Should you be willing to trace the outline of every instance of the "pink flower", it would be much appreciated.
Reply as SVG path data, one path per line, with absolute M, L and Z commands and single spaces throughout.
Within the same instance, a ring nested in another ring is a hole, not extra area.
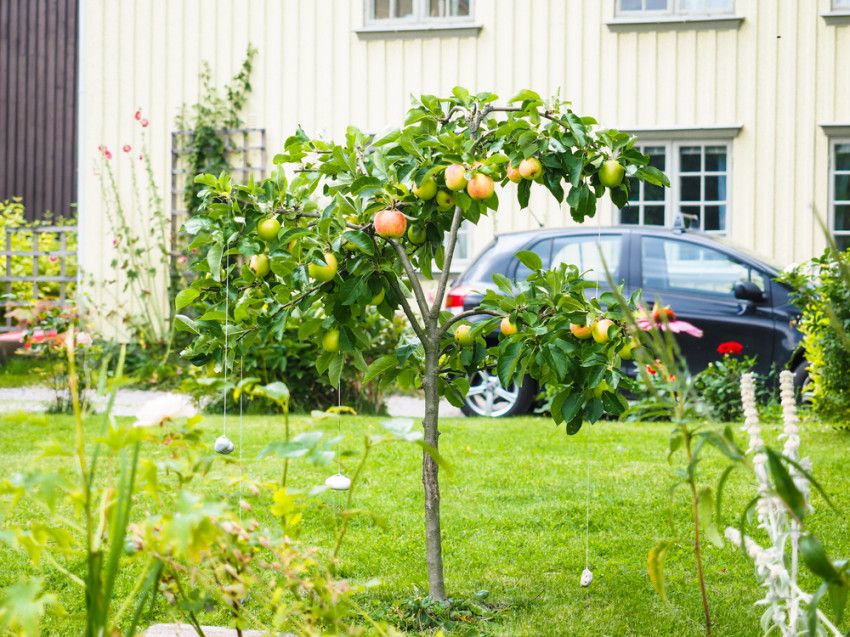
M 182 265 L 186 263 L 188 261 L 188 257 L 186 255 L 182 255 L 178 257 L 177 262 Z
M 122 148 L 123 152 L 128 153 L 132 150 L 132 148 L 129 144 L 125 144 Z
M 149 120 L 147 119 L 142 119 L 141 122 L 142 127 L 145 128 L 149 125 Z
M 143 160 L 143 155 L 141 154 L 138 155 L 138 160 Z
M 118 243 L 119 245 L 119 240 L 116 236 L 114 239 L 113 237 L 112 243 L 113 247 L 117 247 Z
M 104 152 L 104 156 L 107 160 L 111 160 L 112 158 L 112 154 L 107 148 Z
M 698 338 L 703 336 L 703 331 L 689 322 L 677 319 L 674 313 L 669 308 L 665 308 L 661 313 L 655 310 L 650 314 L 646 309 L 642 307 L 638 309 L 638 314 L 636 318 L 637 325 L 641 330 L 648 331 L 656 328 L 666 332 L 668 330 L 674 333 L 685 333 Z
M 58 261 L 58 257 L 55 255 L 50 255 L 49 257 L 49 261 L 52 263 L 56 263 Z
M 92 345 L 92 339 L 91 335 L 85 332 L 79 332 L 76 338 L 76 342 L 77 346 L 87 347 Z
M 141 119 L 141 110 L 139 107 L 135 113 L 134 117 L 136 121 L 140 121 Z

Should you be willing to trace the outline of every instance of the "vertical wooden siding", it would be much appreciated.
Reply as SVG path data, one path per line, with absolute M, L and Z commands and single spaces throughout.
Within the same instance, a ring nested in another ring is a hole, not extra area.
M 41 218 L 47 210 L 61 216 L 70 216 L 76 192 L 76 87 L 77 63 L 77 0 L 0 0 L 0 200 L 18 196 L 22 197 L 29 219 Z

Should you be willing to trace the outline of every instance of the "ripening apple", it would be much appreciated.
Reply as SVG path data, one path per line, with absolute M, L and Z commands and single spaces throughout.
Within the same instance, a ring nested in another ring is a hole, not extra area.
M 515 183 L 519 183 L 523 178 L 518 168 L 513 166 L 509 162 L 506 169 L 507 177 L 511 182 Z
M 270 271 L 269 256 L 262 254 L 252 255 L 248 264 L 258 278 L 264 278 Z
M 518 330 L 517 325 L 512 322 L 509 317 L 505 316 L 502 320 L 500 324 L 500 330 L 502 334 L 506 336 L 510 336 L 516 334 Z
M 383 301 L 385 297 L 385 289 L 382 288 L 379 292 L 372 297 L 370 304 L 374 306 L 380 305 Z
M 407 231 L 407 237 L 414 245 L 420 245 L 424 243 L 427 237 L 426 227 L 423 225 L 411 225 Z
M 571 323 L 570 326 L 570 331 L 577 339 L 585 340 L 591 337 L 592 331 L 592 325 L 582 325 Z
M 634 356 L 634 350 L 641 345 L 633 340 L 631 340 L 622 347 L 618 352 L 619 356 L 624 360 L 632 360 Z
M 521 161 L 518 168 L 520 175 L 524 178 L 530 180 L 534 180 L 542 175 L 543 169 L 541 162 L 535 157 L 530 157 Z
M 604 186 L 610 188 L 616 188 L 622 183 L 625 173 L 625 168 L 616 160 L 610 159 L 603 162 L 598 173 L 600 183 Z
M 467 324 L 462 324 L 455 331 L 454 337 L 457 343 L 462 346 L 466 346 L 471 345 L 474 341 L 472 334 L 472 330 L 471 326 Z
M 614 326 L 614 322 L 609 319 L 605 318 L 594 323 L 592 330 L 593 339 L 600 344 L 608 342 L 610 338 L 609 333 L 610 329 Z
M 257 232 L 260 238 L 266 241 L 271 241 L 276 238 L 281 226 L 280 222 L 276 219 L 272 217 L 262 219 L 257 225 Z
M 380 211 L 373 217 L 373 224 L 376 234 L 384 238 L 389 238 L 396 239 L 403 236 L 407 228 L 407 221 L 403 214 L 400 210 L 393 208 Z
M 323 335 L 321 343 L 323 351 L 332 352 L 339 352 L 339 330 L 335 329 L 330 329 Z
M 312 262 L 308 264 L 308 275 L 315 280 L 322 282 L 326 282 L 332 280 L 337 273 L 338 263 L 335 255 L 331 252 L 325 252 L 323 256 L 326 264 L 323 266 Z
M 494 182 L 492 178 L 482 173 L 475 173 L 467 185 L 467 192 L 470 197 L 475 200 L 483 200 L 488 198 L 493 195 L 494 189 Z
M 437 181 L 432 177 L 428 177 L 418 186 L 414 185 L 412 189 L 414 195 L 419 199 L 425 201 L 433 199 L 437 193 Z
M 461 190 L 466 186 L 467 182 L 465 175 L 466 168 L 460 164 L 452 164 L 445 169 L 444 177 L 446 185 L 450 190 L 457 191 Z
M 453 195 L 447 192 L 443 191 L 439 191 L 436 196 L 436 200 L 437 206 L 440 211 L 446 211 L 454 207 L 455 199 Z

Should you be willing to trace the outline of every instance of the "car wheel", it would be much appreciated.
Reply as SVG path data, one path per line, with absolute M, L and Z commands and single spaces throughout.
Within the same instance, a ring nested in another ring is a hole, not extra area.
M 530 378 L 526 378 L 520 386 L 513 382 L 506 390 L 502 385 L 498 377 L 487 370 L 481 370 L 470 377 L 470 389 L 461 408 L 462 412 L 468 416 L 499 417 L 506 417 L 520 415 L 527 413 L 537 393 L 536 384 Z

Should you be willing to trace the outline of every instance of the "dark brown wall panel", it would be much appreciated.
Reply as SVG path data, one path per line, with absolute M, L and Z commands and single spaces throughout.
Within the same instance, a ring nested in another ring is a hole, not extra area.
M 0 200 L 21 196 L 29 219 L 41 219 L 48 210 L 59 216 L 71 216 L 76 195 L 77 22 L 78 12 L 77 0 L 0 0 Z

